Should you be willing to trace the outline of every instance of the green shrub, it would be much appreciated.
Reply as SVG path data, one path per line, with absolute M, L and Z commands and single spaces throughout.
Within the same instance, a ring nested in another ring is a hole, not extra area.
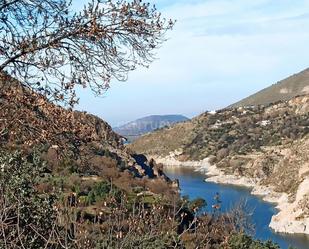
M 280 249 L 280 247 L 276 244 L 270 241 L 264 242 L 262 242 L 258 240 L 254 240 L 252 237 L 242 233 L 238 233 L 240 234 L 234 234 L 229 240 L 229 245 L 231 249 Z
M 191 201 L 190 200 L 189 207 L 192 210 L 199 210 L 207 206 L 207 202 L 202 198 L 197 198 L 195 199 Z
M 87 203 L 91 205 L 100 200 L 106 198 L 109 193 L 110 193 L 111 188 L 110 183 L 106 182 L 107 181 L 103 181 L 101 182 L 94 185 L 94 186 L 88 194 L 87 199 Z
M 0 151 L 0 164 L 1 168 L 0 173 L 0 207 L 2 219 L 1 222 L 6 225 L 2 226 L 2 231 L 0 234 L 0 248 L 44 248 L 53 230 L 56 218 L 56 214 L 53 208 L 56 200 L 54 196 L 39 193 L 36 189 L 44 172 L 45 165 L 35 153 L 23 158 L 20 152 L 9 153 L 5 151 Z M 53 245 L 47 245 L 48 248 Z
M 121 190 L 120 190 L 115 186 L 110 183 L 111 182 L 105 181 L 101 181 L 101 182 L 94 185 L 91 190 L 88 194 L 87 199 L 87 203 L 91 205 L 95 203 L 105 199 L 108 197 L 114 197 L 114 199 L 118 202 L 120 202 L 123 194 Z

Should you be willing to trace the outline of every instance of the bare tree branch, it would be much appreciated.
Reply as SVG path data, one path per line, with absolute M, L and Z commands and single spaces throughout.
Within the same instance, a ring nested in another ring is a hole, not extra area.
M 165 40 L 164 36 L 167 30 L 172 29 L 174 21 L 163 19 L 155 7 L 138 0 L 130 1 L 110 1 L 92 0 L 80 13 L 71 13 L 71 2 L 66 0 L 16 0 L 14 1 L 5 1 L 0 7 L 0 71 L 5 71 L 10 75 L 16 78 L 25 85 L 53 100 L 67 103 L 73 106 L 77 100 L 75 92 L 77 86 L 88 87 L 97 95 L 101 95 L 109 88 L 111 79 L 126 80 L 127 74 L 138 66 L 148 66 L 154 59 L 154 52 Z

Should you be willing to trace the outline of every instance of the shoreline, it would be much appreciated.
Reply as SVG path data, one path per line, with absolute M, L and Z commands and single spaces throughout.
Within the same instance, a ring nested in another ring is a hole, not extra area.
M 273 187 L 261 185 L 258 179 L 254 179 L 243 176 L 229 175 L 225 173 L 214 165 L 210 165 L 207 158 L 200 161 L 187 161 L 183 162 L 179 161 L 172 155 L 165 157 L 151 156 L 150 154 L 148 158 L 153 158 L 156 162 L 161 163 L 166 167 L 190 167 L 195 168 L 195 170 L 203 172 L 206 176 L 205 181 L 221 184 L 232 185 L 250 188 L 251 190 L 251 194 L 259 197 L 264 201 L 275 204 L 275 208 L 279 211 L 272 217 L 269 227 L 279 233 L 292 234 L 309 235 L 309 217 L 299 218 L 303 216 L 302 211 L 298 204 L 308 195 L 309 177 L 304 180 L 299 186 L 296 196 L 296 200 L 293 202 L 288 202 L 288 193 L 281 193 L 274 191 Z
M 204 163 L 208 163 L 208 159 L 207 158 L 203 160 L 199 161 L 180 161 L 176 159 L 172 156 L 163 157 L 151 155 L 146 155 L 147 158 L 151 158 L 155 160 L 157 162 L 155 163 L 160 163 L 164 165 L 164 167 L 170 167 L 168 168 L 177 167 L 187 167 L 194 168 L 198 169 L 203 167 L 206 164 Z
M 229 184 L 238 186 L 242 186 L 246 187 L 251 188 L 251 194 L 259 197 L 263 200 L 267 202 L 276 204 L 275 208 L 279 211 L 274 215 L 272 217 L 269 227 L 273 229 L 275 232 L 289 234 L 300 234 L 309 235 L 309 218 L 298 218 L 303 215 L 301 209 L 298 205 L 299 203 L 306 194 L 306 186 L 309 186 L 309 177 L 301 183 L 298 189 L 296 196 L 296 200 L 293 202 L 289 202 L 289 197 L 287 193 L 282 193 L 274 191 L 273 186 L 265 186 L 260 184 L 258 180 L 253 179 L 243 176 L 227 175 L 221 170 L 214 165 L 208 167 L 205 181 L 217 183 L 222 184 Z

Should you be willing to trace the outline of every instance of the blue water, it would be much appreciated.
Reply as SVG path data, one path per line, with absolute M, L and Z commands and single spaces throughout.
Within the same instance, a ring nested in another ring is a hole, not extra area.
M 250 189 L 228 185 L 205 182 L 205 176 L 202 172 L 197 172 L 189 168 L 170 168 L 166 167 L 165 172 L 171 179 L 179 179 L 182 196 L 187 195 L 191 199 L 201 197 L 207 201 L 206 211 L 212 212 L 212 204 L 215 204 L 214 196 L 218 193 L 222 202 L 221 205 L 221 211 L 223 212 L 227 211 L 240 202 L 245 200 L 248 209 L 253 212 L 252 221 L 255 227 L 255 238 L 265 241 L 269 239 L 279 244 L 281 248 L 286 249 L 291 245 L 299 249 L 309 249 L 309 236 L 301 235 L 289 235 L 274 233 L 268 226 L 270 222 L 272 215 L 276 213 L 276 209 L 272 204 L 265 202 L 259 198 L 250 194 Z

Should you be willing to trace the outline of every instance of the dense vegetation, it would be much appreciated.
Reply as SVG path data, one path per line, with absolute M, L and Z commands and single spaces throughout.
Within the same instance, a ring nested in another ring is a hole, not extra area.
M 235 248 L 244 240 L 240 234 L 245 225 L 240 223 L 238 218 L 230 214 L 222 215 L 214 210 L 213 214 L 206 214 L 197 218 L 196 212 L 206 204 L 203 200 L 198 199 L 191 202 L 186 199 L 179 199 L 178 194 L 168 198 L 164 195 L 151 193 L 140 186 L 129 191 L 119 188 L 107 180 L 79 177 L 75 174 L 62 175 L 50 173 L 46 164 L 36 152 L 24 157 L 20 152 L 10 152 L 1 150 L 0 155 L 1 168 L 0 177 L 1 230 L 0 235 L 0 248 L 142 248 Z M 250 237 L 244 237 L 255 245 L 249 248 L 273 249 L 279 248 L 271 243 L 254 242 Z M 237 247 L 246 249 L 250 247 Z

